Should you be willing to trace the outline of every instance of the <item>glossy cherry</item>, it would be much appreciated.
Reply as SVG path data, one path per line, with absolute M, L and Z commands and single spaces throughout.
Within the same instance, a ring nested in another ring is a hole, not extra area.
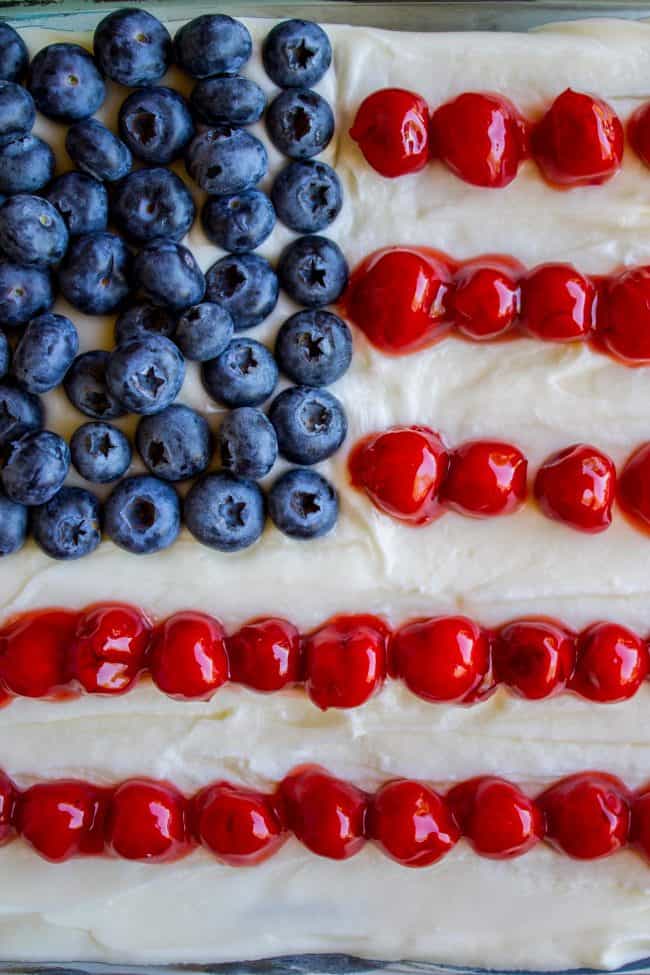
M 599 300 L 598 323 L 598 338 L 609 352 L 615 357 L 629 364 L 641 365 L 650 363 L 650 266 L 642 266 L 629 269 L 608 280 L 602 290 L 602 296 Z
M 595 859 L 610 855 L 626 845 L 630 829 L 630 800 L 627 790 L 620 780 L 613 776 L 598 772 L 583 772 L 568 777 L 553 785 L 538 797 L 537 802 L 546 817 L 546 840 L 569 856 L 578 859 Z
M 170 696 L 180 699 L 208 699 L 228 678 L 228 661 L 225 634 L 222 625 L 215 619 L 199 612 L 180 612 L 170 617 L 155 630 L 149 656 L 149 665 L 153 681 L 159 689 Z
M 108 795 L 106 791 L 84 782 L 73 780 L 61 780 L 50 782 L 39 783 L 28 788 L 19 798 L 16 810 L 16 828 L 25 840 L 43 857 L 53 863 L 80 856 L 101 854 L 104 849 L 104 824 Z
M 501 263 L 478 259 L 464 264 L 456 274 L 450 300 L 455 326 L 462 335 L 477 341 L 491 341 L 499 338 L 511 330 L 519 314 L 521 294 L 516 271 L 521 271 L 513 260 L 512 266 Z
M 37 698 L 50 696 L 63 689 L 68 679 L 66 655 L 75 628 L 77 617 L 73 612 L 61 610 L 44 610 L 25 614 L 0 629 L 0 681 L 12 694 Z
M 399 628 L 391 641 L 391 666 L 394 676 L 402 679 L 413 693 L 432 702 L 462 702 L 481 686 L 490 668 L 490 650 L 488 638 L 475 623 L 463 616 L 447 616 L 412 621 Z
M 506 859 L 524 855 L 544 836 L 544 819 L 535 802 L 514 785 L 502 779 L 494 777 L 479 777 L 459 784 L 448 793 L 447 801 L 463 834 L 475 851 L 482 856 L 497 859 Z
M 570 265 L 549 263 L 537 267 L 522 279 L 521 325 L 528 333 L 545 341 L 566 342 L 580 340 L 588 336 L 594 326 L 596 290 L 592 282 Z
M 106 819 L 106 838 L 109 849 L 116 855 L 125 859 L 155 862 L 169 862 L 177 859 L 189 852 L 190 842 L 188 831 L 188 803 L 181 793 L 168 784 L 147 779 L 131 779 L 122 783 L 113 792 Z
M 358 707 L 364 703 L 380 688 L 386 674 L 386 650 L 388 629 L 380 618 L 370 616 L 338 616 L 306 637 L 304 643 L 306 690 L 312 701 L 321 709 Z
M 305 846 L 318 855 L 338 860 L 346 859 L 357 853 L 364 844 L 368 799 L 363 792 L 350 784 L 337 779 L 318 767 L 308 767 L 294 772 L 284 779 L 280 786 L 279 795 L 288 826 Z
M 70 678 L 78 682 L 87 693 L 118 694 L 129 690 L 145 667 L 145 657 L 151 635 L 151 623 L 140 611 L 128 605 L 112 604 L 102 604 L 84 611 L 79 617 L 68 653 L 68 671 Z
M 637 526 L 646 532 L 650 532 L 650 442 L 638 448 L 627 461 L 620 475 L 618 482 L 618 500 L 621 507 Z
M 498 681 L 506 685 L 517 695 L 532 700 L 547 698 L 563 689 L 574 671 L 576 655 L 575 636 L 558 623 L 542 619 L 520 619 L 502 626 L 497 632 L 493 641 L 492 656 L 495 676 Z
M 194 816 L 195 830 L 198 840 L 221 861 L 234 866 L 251 866 L 261 862 L 273 854 L 284 841 L 286 837 L 283 826 L 269 796 L 262 793 L 224 782 L 220 782 L 210 786 L 200 792 L 194 800 Z
M 301 650 L 299 633 L 295 626 L 283 619 L 275 618 L 264 618 L 246 624 L 228 639 L 227 646 L 232 681 L 244 684 L 258 691 L 267 692 L 277 691 L 300 680 L 301 674 Z
M 415 93 L 400 88 L 387 88 L 373 92 L 363 101 L 358 110 L 349 135 L 356 141 L 370 166 L 385 177 L 396 177 L 422 169 L 426 165 L 429 154 L 429 113 L 426 101 Z
M 0 846 L 10 839 L 13 833 L 16 801 L 18 797 L 18 791 L 10 778 L 4 772 L 0 770 Z
M 448 852 L 459 839 L 459 830 L 444 798 L 428 786 L 412 780 L 396 780 L 386 784 L 377 791 L 371 801 L 368 814 L 368 834 L 380 847 L 387 856 L 405 866 L 414 867 L 424 867 L 436 862 Z
M 512 513 L 524 502 L 527 492 L 527 460 L 519 449 L 511 444 L 495 441 L 470 441 L 453 450 L 450 456 L 449 470 L 442 487 L 441 498 L 447 506 L 463 514 L 473 517 L 487 517 Z
M 579 635 L 576 670 L 568 686 L 573 690 L 589 700 L 601 702 L 614 702 L 626 700 L 634 695 L 648 675 L 650 664 L 647 646 L 643 640 L 627 628 L 611 622 L 600 622 L 589 627 Z
M 577 444 L 566 448 L 549 457 L 538 470 L 534 484 L 534 492 L 543 513 L 549 518 L 566 523 L 574 529 L 588 533 L 599 533 L 608 528 L 612 518 L 612 507 L 616 491 L 616 471 L 612 460 L 594 447 L 584 444 Z
M 644 102 L 634 113 L 628 122 L 627 133 L 630 144 L 636 153 L 647 167 L 650 167 L 650 102 Z

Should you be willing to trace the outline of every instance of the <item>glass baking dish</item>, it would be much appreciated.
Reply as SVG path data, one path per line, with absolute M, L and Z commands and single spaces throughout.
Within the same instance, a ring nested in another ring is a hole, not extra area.
M 274 18 L 297 15 L 325 23 L 336 23 L 424 32 L 435 31 L 482 30 L 525 31 L 544 24 L 563 20 L 616 17 L 635 20 L 650 16 L 650 3 L 637 3 L 628 0 L 457 0 L 448 3 L 429 0 L 287 0 L 222 0 L 216 5 L 213 0 L 147 0 L 142 4 L 127 0 L 106 3 L 102 0 L 19 0 L 13 3 L 0 1 L 0 17 L 18 27 L 43 27 L 65 31 L 90 31 L 110 10 L 131 5 L 141 5 L 169 23 L 185 20 L 198 14 L 217 11 L 237 16 L 262 16 Z M 182 975 L 189 972 L 225 975 L 367 975 L 381 972 L 387 975 L 479 975 L 491 972 L 497 975 L 546 975 L 539 970 L 529 973 L 513 968 L 492 969 L 448 966 L 431 962 L 389 961 L 363 959 L 343 954 L 302 954 L 257 960 L 215 964 L 139 965 L 99 963 L 21 962 L 0 962 L 0 975 L 39 975 L 45 973 L 92 975 Z M 628 973 L 650 973 L 650 957 L 611 971 L 613 975 Z M 579 968 L 554 975 L 597 975 L 600 969 Z

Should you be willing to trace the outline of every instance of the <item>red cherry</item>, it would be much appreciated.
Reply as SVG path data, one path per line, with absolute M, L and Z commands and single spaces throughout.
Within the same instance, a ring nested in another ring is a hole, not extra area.
M 592 329 L 594 321 L 596 290 L 594 284 L 569 264 L 548 264 L 535 268 L 522 280 L 522 309 L 521 313 L 522 327 L 532 335 L 545 341 L 567 342 L 585 338 Z
M 396 427 L 369 437 L 357 444 L 350 454 L 348 462 L 352 485 L 365 491 L 374 505 L 381 511 L 398 520 L 417 525 L 428 524 L 441 514 L 439 492 L 448 467 L 449 456 L 443 440 L 437 433 L 424 426 Z
M 608 104 L 587 94 L 566 89 L 553 103 L 532 133 L 532 149 L 533 155 L 545 178 L 553 184 L 570 187 L 581 185 L 600 184 L 611 178 L 620 168 L 623 154 L 624 140 L 623 127 L 617 115 Z
M 479 259 L 467 263 L 459 270 L 454 281 L 454 289 L 450 300 L 453 308 L 454 325 L 464 335 L 476 341 L 493 340 L 502 336 L 511 329 L 519 313 L 520 305 L 520 288 L 515 278 L 514 270 L 494 262 L 487 263 Z
M 254 621 L 243 626 L 229 638 L 227 646 L 232 680 L 246 685 L 256 690 L 266 692 L 277 691 L 300 680 L 300 639 L 298 631 L 292 624 L 283 619 L 267 618 Z
M 346 859 L 357 853 L 365 843 L 365 825 L 368 801 L 364 793 L 353 786 L 333 777 L 319 767 L 311 767 L 291 773 L 280 785 L 279 797 L 284 806 L 287 823 L 298 839 L 309 849 L 318 855 L 338 860 Z
M 540 468 L 534 481 L 534 493 L 544 514 L 549 518 L 566 523 L 577 530 L 588 533 L 598 533 L 608 528 L 611 522 L 616 483 L 616 473 L 614 465 L 610 458 L 593 447 L 585 444 L 577 444 L 551 455 Z
M 224 630 L 219 622 L 210 616 L 196 612 L 180 612 L 170 617 L 154 631 L 149 660 L 152 679 L 159 689 L 170 696 L 179 699 L 194 699 L 207 700 L 228 678 L 228 663 Z
M 428 866 L 442 858 L 458 841 L 459 831 L 444 799 L 436 791 L 421 783 L 410 780 L 396 780 L 381 787 L 371 801 L 368 813 L 368 834 L 380 847 L 387 856 L 405 866 L 414 867 Z
M 65 686 L 67 680 L 66 667 L 66 653 L 71 641 L 77 618 L 75 613 L 62 610 L 44 610 L 23 615 L 0 630 L 0 680 L 12 694 L 36 698 L 50 696 Z
M 569 684 L 570 688 L 589 700 L 603 702 L 623 701 L 633 696 L 647 677 L 650 663 L 646 644 L 635 633 L 624 627 L 610 622 L 600 622 L 592 625 L 579 635 L 576 671 Z
M 599 305 L 598 324 L 598 337 L 611 354 L 624 362 L 637 365 L 650 363 L 650 266 L 641 266 L 625 271 L 606 282 Z
M 106 829 L 107 844 L 114 854 L 125 859 L 155 862 L 169 862 L 180 858 L 189 852 L 188 817 L 188 802 L 173 786 L 147 779 L 132 779 L 124 782 L 114 790 L 107 814 Z
M 631 842 L 650 860 L 650 787 L 646 785 L 645 787 L 639 790 L 633 799 L 632 813 Z
M 510 444 L 494 441 L 469 441 L 451 452 L 449 471 L 442 487 L 441 497 L 445 504 L 462 514 L 474 517 L 488 517 L 512 513 L 521 505 L 527 495 L 527 460 L 518 448 Z
M 372 616 L 340 616 L 320 628 L 305 639 L 304 647 L 306 666 L 306 688 L 310 698 L 320 709 L 358 707 L 367 701 L 383 682 L 386 670 L 386 647 L 388 630 L 382 620 Z
M 145 656 L 151 634 L 151 624 L 141 612 L 127 605 L 113 604 L 101 604 L 87 610 L 80 615 L 68 654 L 68 671 L 71 678 L 77 681 L 87 693 L 118 694 L 129 690 L 145 667 Z
M 493 646 L 493 664 L 497 680 L 506 685 L 519 696 L 533 700 L 547 698 L 564 688 L 574 670 L 576 654 L 575 637 L 560 625 L 550 621 L 539 619 L 520 619 L 504 625 L 497 633 Z
M 520 163 L 527 154 L 527 141 L 526 124 L 512 103 L 500 95 L 470 92 L 463 94 L 439 107 L 433 114 L 431 120 L 432 154 L 437 156 L 460 178 L 475 185 L 491 188 L 505 187 L 515 178 Z
M 106 791 L 84 782 L 72 780 L 61 780 L 37 784 L 26 790 L 18 800 L 16 812 L 16 826 L 19 833 L 41 856 L 50 861 L 57 862 L 84 855 L 97 855 L 104 851 L 104 822 L 106 813 L 107 797 Z
M 627 130 L 628 138 L 634 150 L 646 166 L 650 167 L 650 102 L 646 102 L 637 109 L 629 120 Z
M 553 785 L 538 797 L 537 802 L 546 817 L 546 834 L 549 843 L 572 858 L 581 859 L 594 859 L 610 855 L 626 845 L 630 828 L 630 801 L 626 788 L 620 780 L 613 776 L 598 772 L 583 772 L 568 777 Z
M 16 803 L 18 796 L 18 792 L 13 782 L 5 773 L 0 770 L 0 845 L 4 844 L 11 838 L 13 831 Z
M 356 141 L 370 166 L 385 177 L 395 177 L 421 170 L 427 164 L 429 149 L 429 135 L 428 131 L 429 113 L 426 101 L 415 93 L 397 88 L 387 88 L 373 93 L 364 100 L 358 110 L 349 135 Z
M 645 531 L 650 533 L 650 443 L 643 445 L 635 451 L 627 461 L 621 473 L 618 483 L 618 501 L 624 511 L 638 527 Z
M 392 666 L 394 676 L 401 678 L 412 692 L 426 700 L 437 702 L 463 701 L 481 685 L 490 667 L 490 651 L 488 639 L 477 625 L 465 617 L 457 616 L 417 620 L 402 626 L 394 635 L 391 646 Z
M 269 796 L 221 781 L 200 791 L 194 802 L 196 830 L 199 841 L 223 862 L 235 866 L 247 866 L 259 863 L 271 856 L 284 841 L 283 828 Z
M 439 340 L 449 329 L 451 324 L 447 306 L 452 279 L 452 266 L 442 256 L 409 249 L 393 248 L 370 255 L 353 274 L 344 302 L 347 316 L 365 335 L 374 346 L 389 354 L 407 354 Z
M 529 851 L 544 836 L 544 819 L 534 801 L 509 782 L 495 777 L 479 777 L 459 784 L 448 793 L 447 801 L 463 833 L 475 851 L 482 856 L 495 859 L 505 859 L 520 856 Z

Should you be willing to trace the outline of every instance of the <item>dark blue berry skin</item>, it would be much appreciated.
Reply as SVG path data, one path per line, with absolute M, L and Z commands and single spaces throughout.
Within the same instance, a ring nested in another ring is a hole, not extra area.
M 67 444 L 59 435 L 50 431 L 42 430 L 28 433 L 12 443 L 2 473 L 2 483 L 6 494 L 12 501 L 30 506 L 44 504 L 60 489 L 67 475 L 70 464 L 70 452 Z
M 69 400 L 81 413 L 94 419 L 107 420 L 123 416 L 126 411 L 124 407 L 108 388 L 106 381 L 106 375 L 109 353 L 103 350 L 96 350 L 82 354 L 76 358 L 65 377 L 64 388 Z
M 291 19 L 278 24 L 269 32 L 263 44 L 262 57 L 265 70 L 272 81 L 280 88 L 311 88 L 324 76 L 330 65 L 332 58 L 331 44 L 327 35 L 317 23 L 296 19 Z
M 200 81 L 194 88 L 190 97 L 190 103 L 197 117 L 202 121 L 210 125 L 227 124 L 234 126 L 247 126 L 255 123 L 262 117 L 266 104 L 266 97 L 259 85 L 247 78 L 235 76 L 211 78 Z
M 329 385 L 337 381 L 348 369 L 352 356 L 352 337 L 347 324 L 334 314 L 323 310 L 310 310 L 296 313 L 283 324 L 278 333 L 275 345 L 275 357 L 282 372 L 296 384 L 316 387 Z
M 149 243 L 138 254 L 134 263 L 134 277 L 137 284 L 154 304 L 163 305 L 175 311 L 180 312 L 200 302 L 204 296 L 206 285 L 205 278 L 190 250 L 172 240 L 160 240 Z
M 18 194 L 7 199 L 0 209 L 0 248 L 8 259 L 24 265 L 43 267 L 59 263 L 67 249 L 69 237 L 65 222 L 56 208 L 46 200 L 33 195 Z
M 151 473 L 167 481 L 175 482 L 190 479 L 204 472 L 210 463 L 212 452 L 211 434 L 207 421 L 195 411 L 184 405 L 173 404 L 162 412 L 152 416 L 143 417 L 139 422 L 136 434 L 136 445 L 144 464 Z
M 111 204 L 111 214 L 122 233 L 137 243 L 146 243 L 159 238 L 180 240 L 191 228 L 195 215 L 195 205 L 191 194 L 181 179 L 171 170 L 163 168 L 140 169 L 125 177 L 115 188 Z
M 76 328 L 68 318 L 62 315 L 49 312 L 33 318 L 28 324 L 19 341 L 14 353 L 12 372 L 16 379 L 31 393 L 40 394 L 55 388 L 62 382 L 78 351 L 79 342 Z
M 18 193 L 31 193 L 41 189 L 52 179 L 55 169 L 55 158 L 50 146 L 37 136 L 27 135 L 0 148 L 0 192 L 7 195 Z
M 37 431 L 43 427 L 43 412 L 40 400 L 35 396 L 16 386 L 3 381 L 0 385 L 0 447 L 4 447 L 11 442 L 20 438 L 27 433 Z
M 23 40 L 12 26 L 4 22 L 0 22 L 0 79 L 11 81 L 17 81 L 23 78 L 27 70 L 29 59 L 28 50 Z
M 262 411 L 249 407 L 241 407 L 226 414 L 218 432 L 218 445 L 223 468 L 234 474 L 255 479 L 263 478 L 272 468 L 277 458 L 278 451 L 277 438 L 272 425 Z
M 181 389 L 185 370 L 183 357 L 175 344 L 163 336 L 150 334 L 133 339 L 113 350 L 109 356 L 106 371 L 106 380 L 109 391 L 131 412 L 146 415 L 160 412 L 172 403 Z
M 276 97 L 267 111 L 266 120 L 267 131 L 272 142 L 279 152 L 293 159 L 306 159 L 317 155 L 324 150 L 331 140 L 334 130 L 334 117 L 328 102 L 314 91 L 308 89 L 286 90 Z
M 247 548 L 257 541 L 263 532 L 265 521 L 265 501 L 261 490 L 254 481 L 236 476 L 226 472 L 206 475 L 196 481 L 185 499 L 184 513 L 186 526 L 198 541 L 205 545 L 220 551 L 231 552 Z
M 181 156 L 194 133 L 192 118 L 185 100 L 178 92 L 166 87 L 155 87 L 134 92 L 125 99 L 119 111 L 119 126 L 120 136 L 135 156 L 149 164 L 166 165 Z
M 35 121 L 35 106 L 32 98 L 28 91 L 22 86 L 9 81 L 0 81 L 0 145 L 4 146 L 14 140 L 30 133 Z
M 8 373 L 11 361 L 11 349 L 6 334 L 0 331 L 0 379 Z
M 278 218 L 289 228 L 300 233 L 314 233 L 322 230 L 334 221 L 341 209 L 343 200 L 341 185 L 336 172 L 327 164 L 311 160 L 291 162 L 278 174 L 273 185 L 271 196 Z
M 176 330 L 176 319 L 168 309 L 145 302 L 139 302 L 124 311 L 116 320 L 114 333 L 115 345 L 121 345 L 133 338 L 148 334 L 162 335 L 167 338 L 173 338 Z
M 117 480 L 126 473 L 131 463 L 132 453 L 128 438 L 122 431 L 108 423 L 101 421 L 87 422 L 77 429 L 70 440 L 70 447 L 72 464 L 81 476 L 91 483 L 107 483 Z
M 282 475 L 271 487 L 268 497 L 269 513 L 272 521 L 281 532 L 294 539 L 310 539 L 323 536 L 330 532 L 336 524 L 339 508 L 337 492 L 329 482 L 315 471 L 303 468 L 293 468 Z
M 73 239 L 59 271 L 59 286 L 62 294 L 74 307 L 90 315 L 102 315 L 115 310 L 123 303 L 129 294 L 133 259 L 129 250 L 120 237 L 108 232 L 99 232 L 91 234 L 83 234 Z
M 201 15 L 181 27 L 176 33 L 174 41 L 177 62 L 191 77 L 202 78 L 224 74 L 236 74 L 249 59 L 252 52 L 252 40 L 248 29 L 240 22 L 226 15 Z
M 45 192 L 45 197 L 58 211 L 65 221 L 70 237 L 106 230 L 108 223 L 109 204 L 107 190 L 103 184 L 84 173 L 71 171 L 55 178 Z
M 256 406 L 264 402 L 272 393 L 278 381 L 278 368 L 271 352 L 266 346 L 254 340 L 245 338 L 235 338 L 223 353 L 215 359 L 205 362 L 202 369 L 202 381 L 209 394 L 219 402 L 229 407 Z
M 269 418 L 275 428 L 280 455 L 293 463 L 311 465 L 330 457 L 343 444 L 347 431 L 347 421 L 341 401 L 325 390 L 300 386 L 287 388 L 275 398 L 269 409 Z
M 86 49 L 76 44 L 56 43 L 47 46 L 39 51 L 31 62 L 28 75 L 27 86 L 39 111 L 49 118 L 70 122 L 92 116 L 105 101 L 105 83 L 92 57 Z
M 54 295 L 50 274 L 47 269 L 27 267 L 6 261 L 0 260 L 0 320 L 4 325 L 12 326 L 25 324 L 32 318 L 42 312 L 49 310 L 54 302 Z
M 111 13 L 97 25 L 94 35 L 94 53 L 97 63 L 104 74 L 112 80 L 129 87 L 137 87 L 154 83 L 164 75 L 172 61 L 172 41 L 167 29 L 152 15 L 142 9 L 124 8 Z
M 68 487 L 64 486 L 46 503 L 35 508 L 32 513 L 32 530 L 34 539 L 44 552 L 52 558 L 62 560 L 72 560 L 81 558 L 93 552 L 101 542 L 101 507 L 98 498 L 88 490 L 77 487 Z
M 233 338 L 234 328 L 232 318 L 227 310 L 220 305 L 209 302 L 203 302 L 186 311 L 179 319 L 175 337 L 176 342 L 187 359 L 203 362 L 217 357 L 225 350 Z
M 240 193 L 224 196 L 208 198 L 202 210 L 202 224 L 207 237 L 215 244 L 232 253 L 240 254 L 255 250 L 271 233 L 275 224 L 275 213 L 269 197 L 257 189 L 250 189 Z
M 26 540 L 28 524 L 28 512 L 25 506 L 12 501 L 0 492 L 0 556 L 9 555 L 21 549 Z
M 236 256 L 228 256 L 215 263 L 206 274 L 206 296 L 208 300 L 221 304 L 231 313 L 236 331 L 248 329 L 261 323 L 273 310 L 277 303 L 279 292 L 278 278 L 268 262 L 258 254 L 245 254 Z
M 177 538 L 181 524 L 179 499 L 172 485 L 149 475 L 138 475 L 125 478 L 117 484 L 106 501 L 104 510 L 105 532 L 115 544 L 133 554 L 150 554 L 169 547 Z
M 278 266 L 278 275 L 281 285 L 287 294 L 298 304 L 313 308 L 335 303 L 341 296 L 347 284 L 349 275 L 347 263 L 341 250 L 332 240 L 319 236 L 305 236 L 297 239 L 288 245 L 281 256 Z
M 89 118 L 76 123 L 68 129 L 65 144 L 69 156 L 78 168 L 98 180 L 105 182 L 113 182 L 127 175 L 132 166 L 132 157 L 129 149 L 120 139 L 105 126 L 94 118 Z
M 240 192 L 253 186 L 265 176 L 268 168 L 268 154 L 262 142 L 245 130 L 224 126 L 206 129 L 195 136 L 185 152 L 185 165 L 190 176 L 202 190 L 210 194 L 220 195 Z

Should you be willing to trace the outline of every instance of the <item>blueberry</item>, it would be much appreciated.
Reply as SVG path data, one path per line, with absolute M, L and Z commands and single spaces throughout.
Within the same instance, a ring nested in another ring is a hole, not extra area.
M 89 554 L 97 548 L 101 541 L 101 510 L 99 501 L 96 496 L 89 491 L 78 487 L 67 487 L 63 486 L 48 502 L 35 508 L 32 517 L 32 528 L 34 539 L 47 555 L 55 559 L 66 560 L 78 559 Z
M 212 451 L 211 433 L 207 422 L 200 414 L 184 405 L 174 404 L 154 416 L 145 416 L 139 422 L 136 434 L 136 444 L 143 462 L 151 473 L 167 481 L 180 481 L 192 478 L 206 470 L 210 462 Z
M 0 446 L 5 447 L 9 443 L 20 438 L 27 433 L 37 431 L 43 427 L 43 413 L 41 403 L 37 397 L 18 387 L 5 382 L 0 384 Z
M 271 233 L 275 224 L 275 212 L 269 198 L 259 190 L 250 189 L 240 193 L 224 196 L 208 198 L 202 211 L 202 223 L 207 237 L 218 246 L 233 253 L 245 253 L 258 247 Z
M 132 259 L 132 255 L 120 237 L 107 232 L 98 232 L 90 234 L 84 234 L 73 239 L 59 271 L 59 284 L 61 292 L 71 305 L 88 314 L 101 315 L 114 310 L 120 306 L 129 294 Z
M 54 296 L 50 274 L 47 269 L 28 267 L 0 260 L 0 321 L 6 326 L 22 325 L 41 312 L 49 310 L 54 302 Z
M 332 240 L 319 236 L 305 236 L 297 239 L 288 245 L 281 256 L 278 267 L 278 277 L 283 288 L 289 296 L 299 304 L 312 308 L 331 304 L 337 301 L 345 289 L 348 279 L 348 266 L 341 250 Z
M 277 438 L 273 426 L 262 411 L 249 407 L 242 407 L 227 413 L 219 428 L 218 443 L 222 466 L 232 473 L 255 479 L 263 478 L 272 469 L 278 454 Z
M 75 431 L 70 441 L 71 462 L 80 475 L 88 481 L 95 483 L 108 483 L 116 480 L 123 476 L 130 466 L 132 455 L 131 447 L 128 439 L 122 431 L 107 422 L 97 421 L 85 423 Z
M 12 194 L 25 192 L 29 193 L 42 189 L 53 177 L 55 169 L 55 157 L 49 145 L 37 136 L 26 135 L 0 148 L 0 193 Z
M 109 390 L 106 381 L 106 371 L 109 353 L 103 350 L 94 350 L 78 356 L 73 363 L 65 378 L 64 388 L 70 402 L 82 413 L 94 419 L 105 420 L 120 417 L 126 412 L 119 400 Z
M 173 171 L 163 168 L 140 169 L 125 177 L 116 187 L 112 198 L 111 215 L 122 232 L 137 243 L 144 243 L 162 237 L 180 240 L 191 228 L 195 215 L 195 205 L 191 194 L 182 180 Z
M 176 58 L 180 66 L 190 75 L 197 78 L 204 78 L 220 74 L 235 74 L 250 58 L 252 51 L 252 41 L 248 29 L 240 22 L 226 15 L 210 15 L 206 14 L 195 18 L 180 28 L 177 32 L 174 39 Z
M 206 274 L 206 293 L 207 299 L 223 305 L 230 313 L 237 331 L 248 329 L 261 323 L 273 310 L 277 303 L 279 292 L 278 278 L 268 262 L 257 254 L 245 254 L 237 256 L 228 256 L 215 263 Z
M 332 58 L 331 44 L 327 35 L 320 26 L 312 22 L 298 19 L 291 19 L 275 25 L 265 39 L 262 50 L 262 57 L 265 70 L 272 81 L 280 88 L 312 87 L 322 78 L 330 66 Z
M 104 512 L 106 533 L 116 545 L 134 554 L 149 554 L 169 547 L 176 539 L 180 530 L 180 501 L 172 486 L 154 477 L 147 475 L 136 475 L 124 479 L 117 484 L 107 499 Z
M 197 480 L 186 497 L 184 510 L 186 526 L 200 543 L 221 551 L 231 552 L 247 548 L 260 538 L 264 528 L 265 518 L 265 506 L 264 497 L 258 485 L 253 481 L 224 472 L 206 475 Z
M 271 197 L 279 219 L 289 228 L 300 233 L 312 233 L 320 231 L 334 221 L 342 206 L 342 191 L 340 181 L 333 168 L 324 163 L 310 160 L 292 162 L 279 173 L 273 185 Z
M 308 89 L 284 91 L 274 99 L 267 112 L 266 119 L 267 131 L 274 146 L 283 154 L 293 159 L 303 159 L 310 158 L 322 152 L 331 140 L 334 130 L 334 117 L 328 102 L 315 92 Z
M 0 492 L 0 556 L 9 555 L 23 547 L 26 539 L 28 524 L 28 512 L 25 506 L 12 501 Z
M 202 373 L 202 381 L 209 394 L 219 402 L 229 407 L 254 406 L 261 404 L 271 395 L 278 381 L 278 370 L 274 357 L 268 348 L 257 341 L 245 338 L 235 338 L 220 356 L 203 364 Z
M 79 169 L 101 181 L 112 182 L 122 178 L 130 171 L 132 164 L 132 156 L 126 145 L 105 126 L 94 118 L 89 118 L 76 123 L 68 129 L 65 144 L 69 156 Z
M 179 320 L 175 340 L 187 359 L 203 362 L 217 357 L 226 349 L 233 337 L 234 327 L 232 318 L 227 310 L 220 305 L 210 302 L 203 302 L 185 311 Z
M 166 87 L 156 87 L 134 92 L 126 98 L 119 111 L 119 128 L 121 137 L 136 157 L 148 163 L 167 164 L 180 156 L 193 135 L 194 129 L 192 119 L 186 102 L 178 92 Z
M 134 276 L 137 283 L 154 304 L 164 305 L 175 311 L 182 311 L 200 302 L 204 296 L 206 285 L 204 276 L 190 250 L 172 240 L 159 240 L 147 244 L 138 254 L 134 263 Z
M 39 111 L 46 116 L 55 120 L 74 121 L 92 116 L 103 103 L 105 96 L 105 83 L 90 53 L 78 44 L 56 43 L 45 47 L 38 52 L 30 64 L 27 85 Z
M 326 390 L 300 386 L 287 388 L 273 400 L 269 410 L 269 418 L 276 431 L 280 454 L 293 463 L 312 465 L 329 457 L 343 444 L 347 431 L 347 420 L 341 402 Z
M 146 333 L 161 335 L 167 338 L 173 338 L 176 328 L 176 320 L 168 309 L 145 302 L 140 302 L 133 305 L 122 313 L 117 319 L 115 324 L 114 339 L 116 345 L 123 344 L 133 338 L 140 337 Z
M 68 231 L 64 221 L 57 209 L 48 201 L 36 196 L 24 194 L 18 194 L 7 199 L 0 209 L 0 247 L 7 258 L 19 264 L 42 267 L 58 263 L 64 255 L 68 245 Z
M 8 455 L 2 473 L 2 482 L 6 495 L 13 501 L 30 506 L 43 504 L 56 494 L 66 478 L 70 464 L 70 453 L 67 444 L 58 434 L 45 430 L 29 432 L 17 440 L 11 442 Z
M 29 59 L 28 51 L 24 41 L 15 30 L 15 29 L 5 22 L 0 21 L 0 79 L 11 81 L 18 81 L 24 76 L 27 70 Z
M 0 81 L 0 145 L 5 145 L 14 140 L 30 133 L 35 121 L 35 107 L 33 99 L 27 90 L 23 87 L 10 81 Z
M 84 173 L 72 171 L 58 176 L 53 180 L 45 193 L 45 197 L 59 212 L 65 221 L 70 237 L 105 230 L 108 223 L 108 194 L 103 184 Z
M 19 341 L 14 354 L 12 371 L 17 380 L 31 393 L 40 394 L 55 388 L 62 382 L 78 351 L 79 342 L 76 328 L 68 317 L 49 312 L 33 318 L 28 324 Z
M 152 334 L 134 338 L 110 352 L 106 369 L 106 380 L 109 391 L 131 412 L 139 414 L 151 414 L 160 412 L 173 402 L 181 388 L 184 376 L 184 360 L 176 345 L 164 336 Z
M 209 78 L 198 82 L 192 91 L 190 98 L 190 103 L 196 114 L 201 120 L 209 124 L 229 124 L 233 126 L 247 126 L 259 121 L 263 114 L 266 103 L 266 97 L 259 85 L 247 78 L 236 76 Z
M 265 176 L 268 168 L 268 155 L 263 143 L 247 131 L 226 125 L 221 125 L 201 132 L 190 142 L 185 155 L 185 163 L 188 173 L 201 189 L 210 194 L 220 195 L 240 192 L 253 186 Z
M 281 327 L 276 338 L 275 356 L 281 370 L 295 383 L 310 386 L 325 386 L 335 382 L 348 370 L 352 355 L 352 338 L 348 326 L 337 316 L 325 310 L 310 310 L 299 312 L 289 318 Z
M 291 538 L 306 539 L 320 537 L 330 532 L 336 523 L 339 509 L 337 493 L 331 484 L 323 477 L 315 471 L 302 468 L 293 468 L 280 476 L 270 489 L 268 497 L 269 512 L 271 519 L 279 530 Z
M 141 9 L 123 8 L 109 14 L 97 25 L 94 35 L 94 55 L 101 70 L 112 80 L 129 87 L 152 84 L 164 75 L 172 61 L 172 42 L 168 31 L 153 15 Z

